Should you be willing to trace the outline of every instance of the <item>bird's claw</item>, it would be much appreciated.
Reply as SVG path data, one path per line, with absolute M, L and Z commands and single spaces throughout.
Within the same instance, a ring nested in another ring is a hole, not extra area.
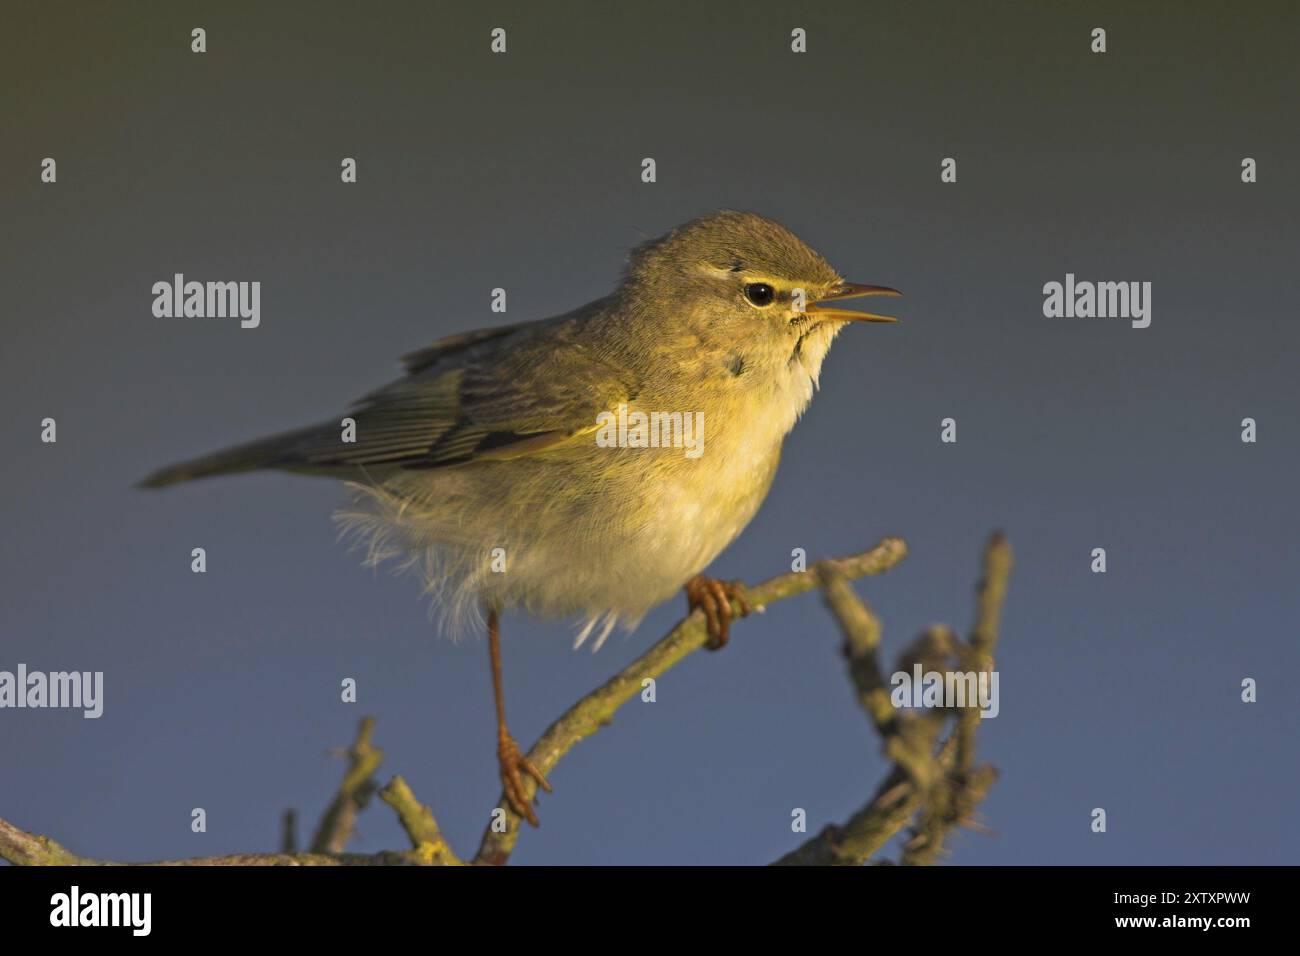
M 552 793 L 552 788 L 541 771 L 521 750 L 514 738 L 503 731 L 498 744 L 498 754 L 501 780 L 506 798 L 512 809 L 534 827 L 539 826 L 539 822 L 528 798 L 522 771 L 532 778 L 539 788 Z
M 728 643 L 730 624 L 735 616 L 746 617 L 751 611 L 743 582 L 737 581 L 726 582 L 703 575 L 697 575 L 689 580 L 685 586 L 689 612 L 699 608 L 704 611 L 709 639 L 705 646 L 709 650 L 719 650 Z

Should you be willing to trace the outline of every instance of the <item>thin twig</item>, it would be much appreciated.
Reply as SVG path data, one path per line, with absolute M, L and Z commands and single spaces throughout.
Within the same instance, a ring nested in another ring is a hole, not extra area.
M 373 774 L 383 760 L 383 751 L 374 747 L 372 741 L 375 720 L 371 715 L 361 718 L 356 739 L 346 753 L 349 763 L 338 791 L 324 813 L 311 842 L 310 851 L 315 854 L 337 854 L 342 852 L 352 834 L 356 816 L 365 805 L 374 791 Z
M 297 834 L 297 810 L 290 808 L 284 811 L 282 818 L 282 828 L 281 851 L 288 854 L 294 854 L 298 853 Z
M 953 711 L 940 708 L 903 718 L 891 703 L 877 655 L 881 623 L 841 576 L 824 569 L 820 575 L 826 600 L 844 635 L 850 678 L 895 767 L 871 799 L 843 825 L 831 825 L 775 862 L 781 865 L 862 865 L 917 815 L 917 820 L 904 847 L 901 862 L 910 865 L 937 862 L 949 830 L 970 824 L 971 817 L 998 775 L 992 766 L 973 767 L 975 735 L 981 719 L 977 700 L 956 713 L 955 731 L 935 749 L 944 726 Z M 925 664 L 924 671 L 952 666 L 991 670 L 1012 562 L 1011 548 L 1002 534 L 993 534 L 986 547 L 983 576 L 978 587 L 976 621 L 969 644 L 963 644 L 948 627 L 931 627 L 905 653 L 899 669 L 906 670 L 911 659 Z
M 422 863 L 433 865 L 462 865 L 462 861 L 455 854 L 445 839 L 430 809 L 419 802 L 403 778 L 398 774 L 379 793 L 380 798 L 393 808 L 412 843 L 413 851 Z

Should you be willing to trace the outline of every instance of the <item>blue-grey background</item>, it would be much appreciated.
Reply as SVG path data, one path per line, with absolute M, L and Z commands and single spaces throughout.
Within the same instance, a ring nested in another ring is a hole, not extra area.
M 499 793 L 485 646 L 441 640 L 412 581 L 361 569 L 329 521 L 342 492 L 330 482 L 267 473 L 144 493 L 131 485 L 157 465 L 330 415 L 396 374 L 395 357 L 451 332 L 493 324 L 488 292 L 508 288 L 511 321 L 555 314 L 608 291 L 630 246 L 715 207 L 749 208 L 788 224 L 852 279 L 901 287 L 900 326 L 850 328 L 829 356 L 819 397 L 792 435 L 768 503 L 713 571 L 754 581 L 789 568 L 791 548 L 835 556 L 901 533 L 913 548 L 905 565 L 858 587 L 884 618 L 889 656 L 929 622 L 969 623 L 980 549 L 990 529 L 1005 528 L 1018 556 L 1000 649 L 1001 716 L 982 725 L 981 751 L 1003 774 L 981 811 L 997 835 L 959 837 L 954 863 L 1295 863 L 1297 799 L 1297 346 L 1297 16 L 1283 5 L 1133 4 L 655 4 L 10 4 L 0 36 L 3 531 L 0 547 L 0 668 L 104 670 L 105 714 L 0 710 L 0 816 L 96 857 L 138 860 L 276 848 L 281 810 L 296 806 L 310 828 L 343 769 L 324 750 L 348 743 L 363 712 L 378 717 L 377 742 L 462 850 L 471 850 Z M 812 833 L 861 806 L 886 769 L 843 673 L 834 626 L 812 595 L 741 624 L 725 654 L 693 656 L 561 763 L 517 863 L 761 863 L 791 848 L 790 809 L 806 807 Z M 509 720 L 525 747 L 561 710 L 650 645 L 683 611 L 676 601 L 597 655 L 570 652 L 568 628 L 510 616 L 504 623 Z M 1043 318 L 1041 286 L 1069 271 L 1083 279 L 1152 281 L 1153 324 Z M 177 272 L 199 280 L 261 280 L 263 323 L 153 318 L 150 285 Z M 404 845 L 392 813 L 378 804 L 361 817 L 357 850 Z M 341 157 L 358 158 L 359 183 L 339 183 Z M 508 28 L 508 54 L 488 53 L 492 27 Z M 359 704 L 339 703 L 340 679 L 359 680 Z M 1108 28 L 1109 53 L 1088 52 L 1092 27 Z M 789 53 L 791 27 L 808 29 L 809 53 Z M 189 53 L 191 27 L 208 29 L 208 54 Z M 1260 182 L 1240 183 L 1241 157 L 1258 159 Z M 58 159 L 58 184 L 38 182 L 44 156 Z M 958 159 L 958 183 L 939 183 L 942 157 Z M 1109 833 L 1089 832 L 1092 807 L 1109 811 Z M 1092 548 L 1107 548 L 1109 573 L 1089 573 Z M 1259 680 L 1259 703 L 1239 702 L 1242 678 Z M 939 443 L 943 417 L 958 419 L 958 444 Z M 207 548 L 208 573 L 190 573 L 190 549 Z M 38 440 L 43 417 L 58 419 L 58 444 Z M 1258 444 L 1239 441 L 1244 416 L 1259 421 Z M 207 809 L 208 833 L 190 833 L 191 808 Z M 657 158 L 659 182 L 639 182 L 644 156 Z

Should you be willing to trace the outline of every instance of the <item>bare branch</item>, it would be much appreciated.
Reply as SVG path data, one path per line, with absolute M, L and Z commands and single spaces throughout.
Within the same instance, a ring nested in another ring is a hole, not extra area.
M 1009 543 L 999 531 L 990 536 L 985 550 L 982 577 L 977 587 L 977 603 L 975 619 L 967 645 L 969 652 L 965 655 L 964 666 L 975 671 L 992 671 L 994 664 L 994 657 L 999 637 L 1002 612 L 1013 564 L 1013 554 Z M 957 763 L 960 770 L 969 770 L 974 762 L 975 745 L 974 738 L 981 719 L 977 707 L 969 707 L 960 715 L 958 732 L 959 750 Z
M 775 865 L 823 865 L 854 866 L 863 864 L 903 828 L 922 805 L 925 797 L 902 767 L 896 765 L 865 806 L 855 812 L 844 825 L 830 825 L 796 849 L 775 861 Z M 917 730 L 937 734 L 943 723 L 942 719 L 931 713 L 916 719 Z
M 940 785 L 936 786 L 905 847 L 901 862 L 906 865 L 926 865 L 937 861 L 948 833 L 957 826 L 970 826 L 973 815 L 997 777 L 997 770 L 990 765 L 975 766 L 976 737 L 981 721 L 979 702 L 969 700 L 957 717 L 957 725 L 952 736 L 954 755 L 953 765 Z M 989 537 L 985 550 L 982 577 L 977 587 L 976 613 L 969 640 L 964 644 L 949 632 L 948 639 L 954 647 L 958 665 L 967 671 L 992 671 L 999 637 L 1002 613 L 1014 561 L 1010 544 L 999 531 Z
M 4 820 L 0 820 L 0 857 L 15 865 L 75 865 L 85 862 L 48 837 L 31 834 L 16 827 Z
M 950 829 L 968 824 L 998 774 L 992 766 L 973 767 L 974 742 L 981 718 L 977 700 L 957 713 L 956 726 L 951 736 L 934 751 L 951 710 L 937 709 L 905 718 L 893 707 L 877 655 L 881 632 L 880 622 L 842 576 L 823 568 L 819 574 L 826 600 L 844 635 L 850 680 L 882 740 L 884 752 L 894 761 L 894 768 L 869 802 L 841 826 L 829 826 L 798 848 L 775 862 L 782 865 L 861 865 L 919 814 L 900 861 L 910 865 L 936 862 Z M 953 667 L 991 670 L 1012 562 L 1010 546 L 1001 534 L 994 534 L 985 549 L 983 577 L 978 587 L 976 621 L 969 643 L 963 644 L 948 627 L 931 627 L 905 651 L 899 669 L 907 669 L 911 661 L 922 662 L 925 670 Z
M 433 865 L 463 865 L 443 836 L 430 809 L 419 802 L 403 778 L 398 774 L 379 793 L 382 800 L 393 808 L 412 843 L 414 853 L 422 863 Z
M 933 776 L 930 766 L 933 741 L 901 718 L 891 701 L 887 681 L 879 666 L 877 651 L 883 628 L 878 618 L 856 594 L 847 580 L 835 568 L 819 566 L 817 570 L 825 599 L 845 638 L 843 652 L 848 664 L 850 679 L 856 690 L 860 704 L 869 716 L 882 740 L 884 752 L 924 788 Z
M 361 718 L 356 739 L 346 754 L 349 764 L 338 792 L 324 813 L 311 842 L 310 851 L 315 854 L 337 854 L 342 852 L 352 834 L 356 815 L 365 806 L 375 789 L 371 777 L 383 759 L 383 752 L 373 746 L 372 741 L 375 719 L 371 715 Z
M 0 858 L 17 865 L 32 865 L 127 866 L 131 865 L 200 866 L 239 866 L 258 865 L 317 866 L 413 864 L 419 862 L 410 855 L 386 851 L 372 856 L 353 854 L 326 855 L 306 853 L 252 853 L 136 864 L 82 857 L 72 853 L 50 838 L 30 833 L 0 819 Z
M 850 579 L 885 572 L 907 555 L 904 541 L 889 537 L 870 550 L 851 557 L 820 562 L 807 573 L 786 573 L 746 590 L 751 605 L 757 608 L 820 587 L 843 632 L 850 680 L 895 766 L 869 802 L 843 825 L 828 827 L 777 863 L 861 864 L 917 816 L 902 862 L 934 862 L 941 850 L 946 831 L 965 824 L 997 775 L 991 767 L 973 767 L 974 735 L 979 725 L 978 709 L 960 711 L 952 736 L 937 744 L 952 710 L 937 709 L 902 719 L 893 706 L 878 662 L 881 623 L 848 585 Z M 374 720 L 368 717 L 361 721 L 342 783 L 313 836 L 311 853 L 294 852 L 295 813 L 286 812 L 283 833 L 285 852 L 188 859 L 147 865 L 461 865 L 427 807 L 420 803 L 401 776 L 394 777 L 379 795 L 396 813 L 414 848 L 367 855 L 343 853 L 357 815 L 375 791 L 373 775 L 384 756 L 372 743 Z M 569 708 L 539 739 L 528 756 L 546 773 L 576 744 L 609 723 L 616 711 L 641 690 L 643 680 L 660 676 L 706 643 L 704 614 L 698 609 L 616 676 Z M 986 552 L 975 622 L 969 643 L 960 642 L 950 630 L 939 628 L 928 631 L 911 651 L 918 658 L 949 658 L 979 669 L 991 669 L 1011 564 L 1011 550 L 1000 535 L 993 536 Z M 19 864 L 99 865 L 108 862 L 77 856 L 47 837 L 31 834 L 0 819 L 0 858 Z M 501 833 L 488 826 L 474 863 L 506 863 L 519 835 L 519 819 L 506 807 Z
M 571 748 L 609 723 L 617 710 L 642 689 L 643 679 L 657 678 L 704 645 L 706 638 L 704 611 L 696 610 L 641 656 L 613 678 L 572 706 L 546 730 L 527 755 L 547 775 Z M 900 538 L 885 538 L 873 548 L 855 556 L 823 562 L 819 567 L 852 578 L 883 573 L 906 557 L 906 543 Z M 507 862 L 519 835 L 519 819 L 503 796 L 497 803 L 503 814 L 500 831 L 488 824 L 474 862 L 498 865 Z M 757 608 L 804 593 L 818 585 L 818 574 L 791 571 L 746 590 L 750 605 Z M 535 790 L 535 783 L 525 780 L 526 795 L 530 800 Z

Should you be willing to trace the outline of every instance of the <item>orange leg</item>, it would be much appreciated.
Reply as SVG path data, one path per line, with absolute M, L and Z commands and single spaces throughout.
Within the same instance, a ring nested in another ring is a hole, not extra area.
M 688 603 L 688 611 L 693 611 L 697 608 L 703 609 L 706 618 L 709 640 L 705 647 L 710 650 L 719 650 L 727 644 L 731 622 L 735 616 L 746 617 L 751 609 L 746 598 L 743 582 L 738 581 L 726 582 L 702 575 L 697 575 L 689 580 L 684 587 Z
M 506 797 L 513 810 L 535 827 L 539 825 L 537 817 L 530 803 L 522 771 L 532 777 L 538 786 L 551 793 L 552 788 L 538 767 L 525 756 L 507 728 L 505 713 L 498 615 L 495 610 L 488 613 L 489 650 L 498 727 L 498 753 L 500 776 Z

